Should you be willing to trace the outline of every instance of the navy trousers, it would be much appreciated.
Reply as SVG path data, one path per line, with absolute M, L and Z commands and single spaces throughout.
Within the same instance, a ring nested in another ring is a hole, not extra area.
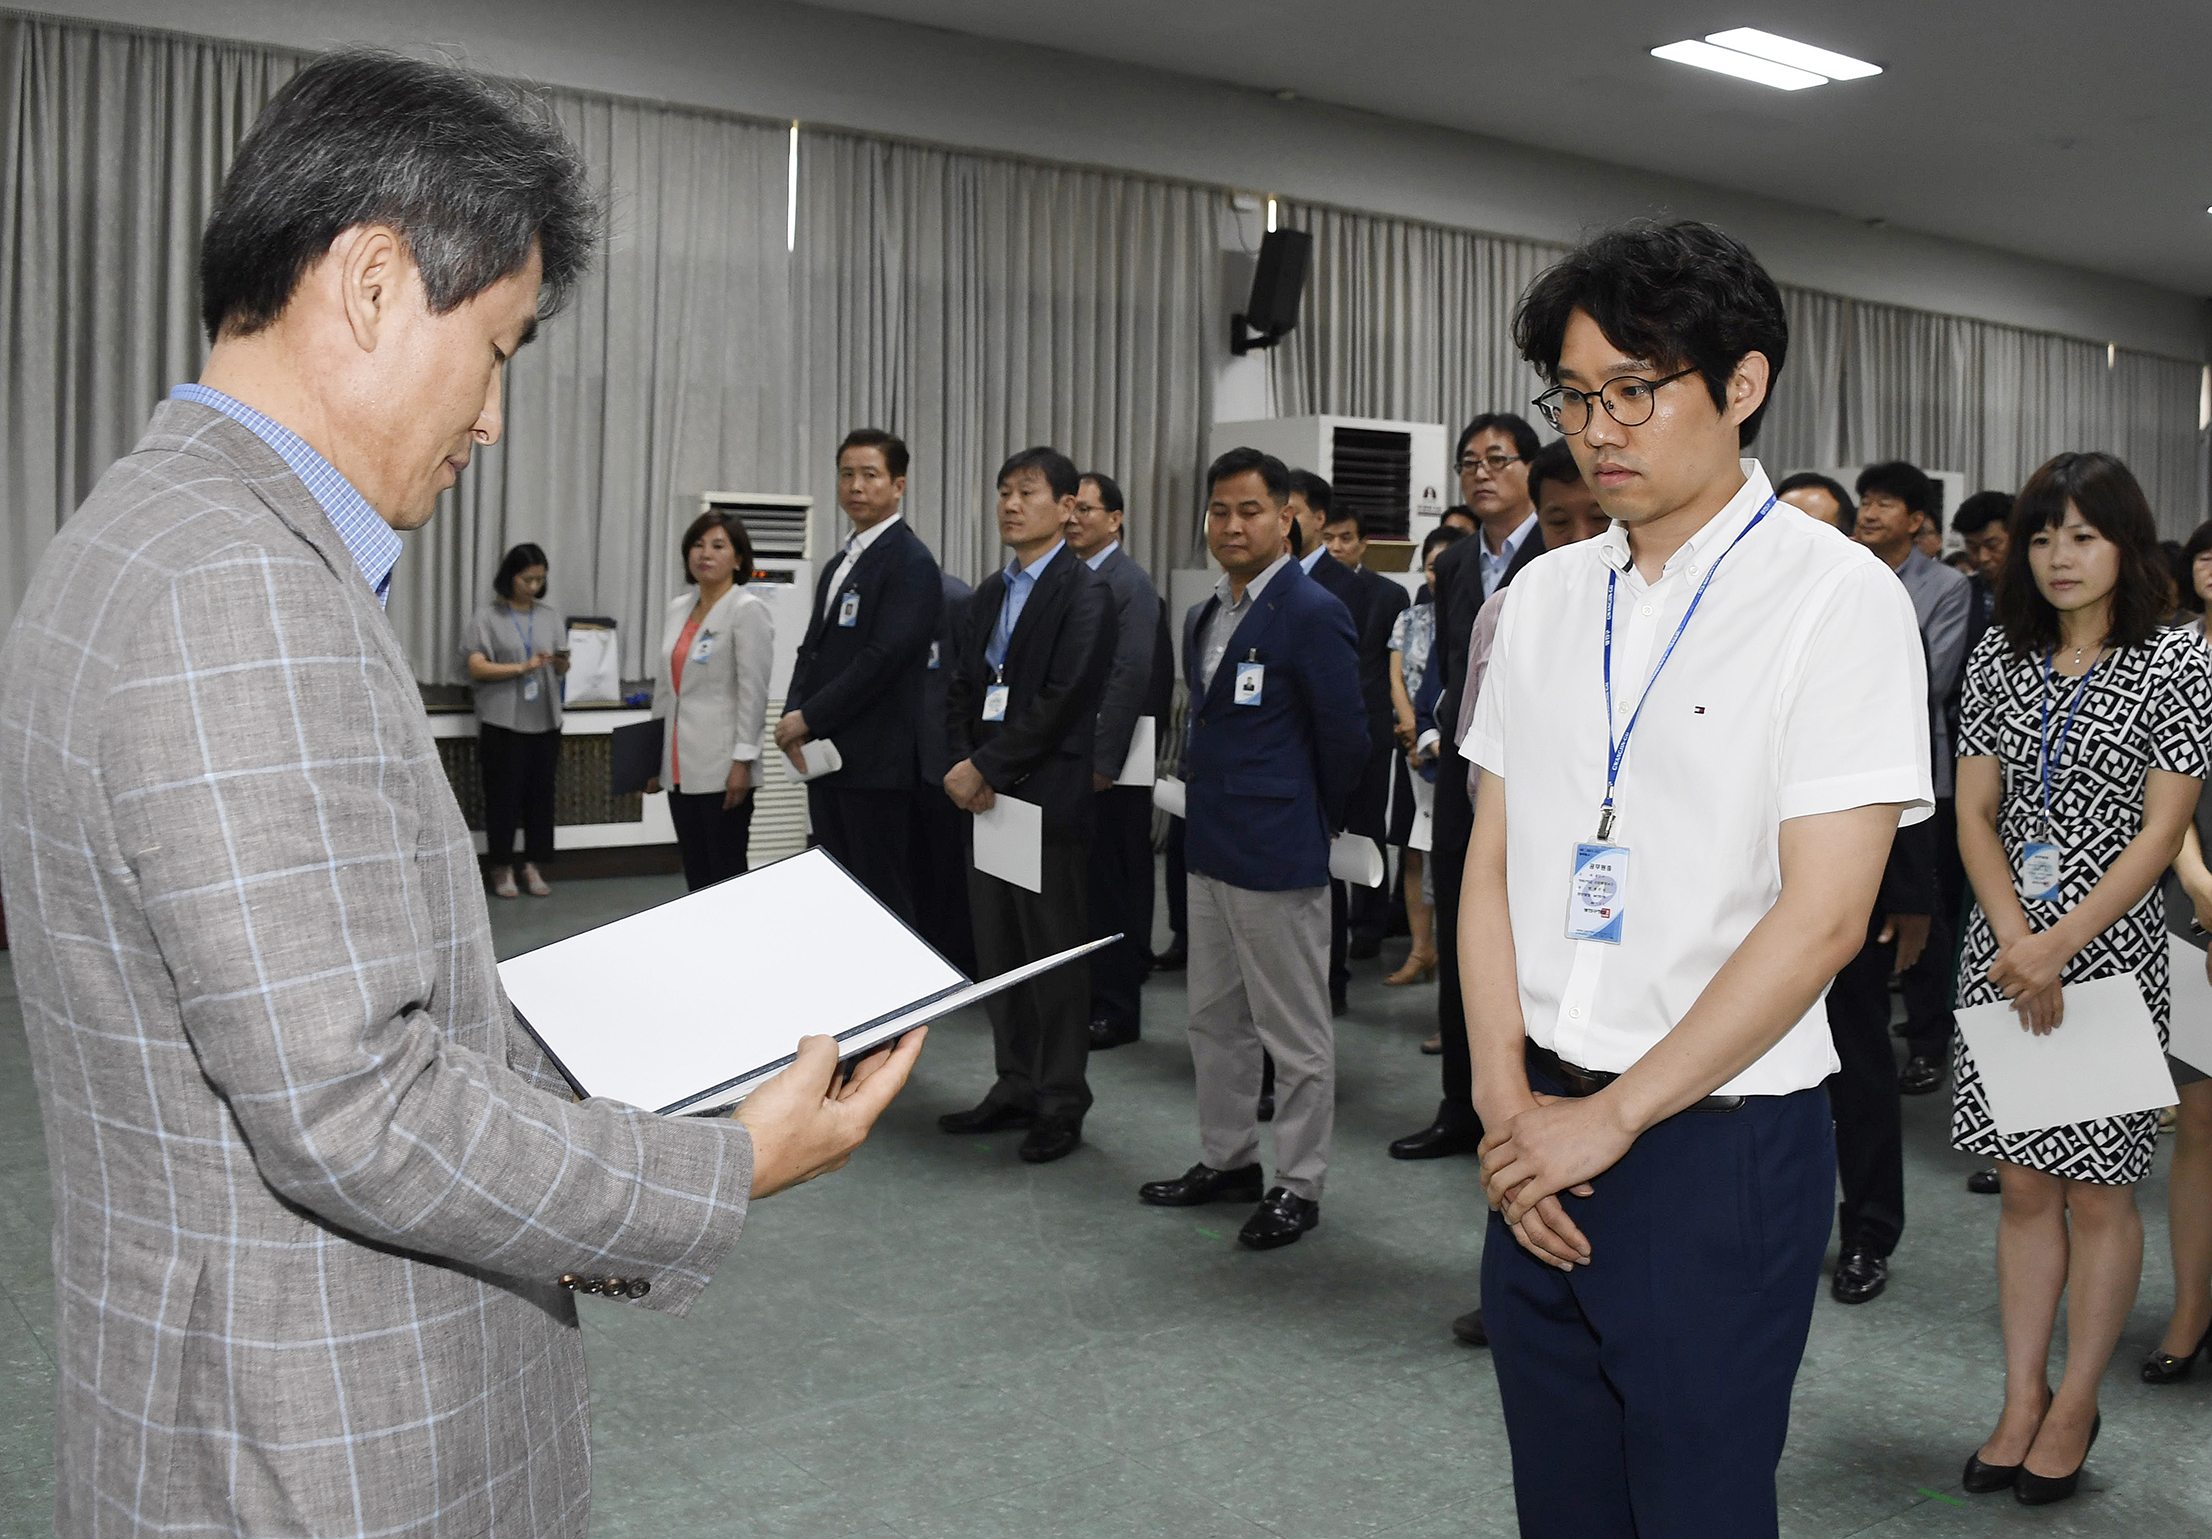
M 1493 1213 L 1482 1260 L 1483 1303 L 1511 1446 L 1520 1531 L 1524 1539 L 1771 1539 L 1779 1532 L 1774 1473 L 1784 1444 L 1793 1382 L 1806 1341 L 1827 1240 L 1835 1178 L 1835 1149 L 1824 1088 L 1748 1100 L 1739 1112 L 1684 1112 L 1648 1130 L 1617 1165 L 1596 1179 L 1592 1198 L 1562 1200 L 1593 1248 L 1591 1264 L 1565 1273 L 1532 1257 Z M 1558 1088 L 1530 1075 L 1537 1091 Z

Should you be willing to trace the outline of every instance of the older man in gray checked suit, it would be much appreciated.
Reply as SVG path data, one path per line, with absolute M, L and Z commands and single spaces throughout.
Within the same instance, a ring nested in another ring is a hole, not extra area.
M 588 1504 L 587 1405 L 574 1292 L 595 1292 L 681 1315 L 733 1245 L 751 1199 L 841 1164 L 906 1076 L 915 1042 L 833 1094 L 834 1046 L 819 1036 L 733 1120 L 662 1119 L 620 1104 L 576 1101 L 517 1025 L 500 989 L 477 864 L 382 601 L 400 542 L 499 425 L 499 369 L 585 266 L 594 236 L 590 200 L 559 132 L 468 75 L 357 53 L 315 63 L 278 94 L 238 154 L 206 234 L 202 304 L 215 345 L 200 385 L 182 387 L 51 544 L 0 653 L 0 858 L 54 1187 L 59 1387 L 56 1530 L 61 1534 L 582 1535 Z

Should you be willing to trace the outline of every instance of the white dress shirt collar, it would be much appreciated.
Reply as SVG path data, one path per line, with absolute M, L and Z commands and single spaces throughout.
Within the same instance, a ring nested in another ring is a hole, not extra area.
M 1773 495 L 1763 468 L 1756 459 L 1739 460 L 1746 482 L 1721 510 L 1676 550 L 1661 569 L 1661 581 L 1684 568 L 1694 568 L 1693 575 L 1701 576 L 1710 558 L 1719 556 Z M 1627 576 L 1634 572 L 1633 555 L 1627 527 L 1615 521 L 1594 541 L 1601 560 L 1615 571 Z

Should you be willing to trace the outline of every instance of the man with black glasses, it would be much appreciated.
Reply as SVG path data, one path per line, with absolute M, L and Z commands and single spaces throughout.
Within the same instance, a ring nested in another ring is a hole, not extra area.
M 1614 525 L 1528 568 L 1500 622 L 1465 748 L 1481 772 L 1459 943 L 1485 965 L 1467 972 L 1466 1001 L 1490 1220 L 1481 1278 L 1525 1537 L 1708 1539 L 1778 1532 L 1774 1479 L 1828 1235 L 1836 1163 L 1824 1082 L 1837 1065 L 1820 997 L 1860 946 L 1899 818 L 1923 821 L 1932 801 L 1924 666 L 1908 595 L 1871 555 L 1776 502 L 1758 463 L 1738 457 L 1755 433 L 1789 341 L 1780 293 L 1746 248 L 1709 225 L 1634 225 L 1599 235 L 1536 280 L 1514 327 L 1521 353 L 1554 384 L 1540 399 Z

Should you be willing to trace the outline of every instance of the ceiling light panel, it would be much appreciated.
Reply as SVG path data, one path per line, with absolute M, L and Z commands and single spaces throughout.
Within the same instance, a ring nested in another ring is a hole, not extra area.
M 1696 40 L 1687 40 L 1651 49 L 1652 56 L 1725 74 L 1784 90 L 1797 90 L 1829 83 L 1824 75 Z
M 1745 27 L 1710 34 L 1704 39 L 1707 43 L 1837 80 L 1865 78 L 1883 73 L 1879 66 L 1757 29 Z

